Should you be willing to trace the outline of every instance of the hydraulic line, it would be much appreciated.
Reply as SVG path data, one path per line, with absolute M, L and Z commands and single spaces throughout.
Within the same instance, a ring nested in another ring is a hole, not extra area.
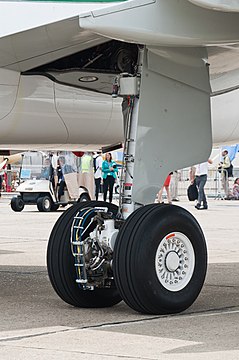
M 89 208 L 87 208 L 77 213 L 74 219 L 71 230 L 71 237 L 72 253 L 75 259 L 75 265 L 76 269 L 77 277 L 76 281 L 79 285 L 88 283 L 87 282 L 87 277 L 85 263 L 85 250 L 84 241 L 82 240 L 82 236 L 93 221 L 93 220 L 89 223 L 85 230 L 84 227 L 85 222 L 90 215 L 95 212 L 95 209 Z

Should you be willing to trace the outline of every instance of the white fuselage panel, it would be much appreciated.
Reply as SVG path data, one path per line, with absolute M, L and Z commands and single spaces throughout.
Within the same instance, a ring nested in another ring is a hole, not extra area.
M 71 147 L 77 149 L 79 148 L 79 144 L 90 145 L 91 149 L 99 148 L 99 144 L 104 145 L 116 143 L 123 140 L 123 125 L 121 109 L 121 98 L 113 99 L 111 96 L 74 88 L 54 83 L 46 77 L 42 76 L 20 76 L 19 85 L 0 85 L 0 148 L 6 148 L 6 145 L 11 144 L 10 148 L 19 148 L 18 144 L 29 144 L 28 148 L 33 147 L 38 149 L 38 144 L 50 145 L 65 148 Z M 2 68 L 0 72 L 5 72 Z

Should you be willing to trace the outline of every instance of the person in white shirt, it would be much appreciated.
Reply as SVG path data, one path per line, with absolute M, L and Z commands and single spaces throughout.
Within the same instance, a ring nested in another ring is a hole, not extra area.
M 208 163 L 212 164 L 212 161 L 209 159 L 208 161 L 197 165 L 196 168 L 196 174 L 195 172 L 196 178 L 196 184 L 198 188 L 198 196 L 197 203 L 195 207 L 195 208 L 199 210 L 202 209 L 208 209 L 208 206 L 206 196 L 204 191 L 204 187 L 206 183 L 208 174 Z
M 221 174 L 221 176 L 222 186 L 226 197 L 228 197 L 229 193 L 230 193 L 229 186 L 228 174 L 227 170 L 230 167 L 231 163 L 230 159 L 228 155 L 228 152 L 225 148 L 222 152 L 223 161 L 218 165 L 218 169 L 220 170 Z
M 94 157 L 94 169 L 95 187 L 95 197 L 98 202 L 98 197 L 99 195 L 101 182 L 102 176 L 102 164 L 103 160 L 101 154 L 101 152 L 97 152 L 96 156 L 95 154 Z

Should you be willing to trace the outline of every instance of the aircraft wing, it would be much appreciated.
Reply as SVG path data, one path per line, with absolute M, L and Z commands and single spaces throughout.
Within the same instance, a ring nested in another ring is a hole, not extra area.
M 22 14 L 16 2 L 12 3 L 18 7 L 13 14 L 20 14 L 18 21 L 6 25 L 6 13 L 0 2 L 0 20 L 3 25 L 0 31 L 0 66 L 1 82 L 0 86 L 1 98 L 0 114 L 1 132 L 0 144 L 16 144 L 34 144 L 41 144 L 43 149 L 48 144 L 56 144 L 63 147 L 70 144 L 80 144 L 80 149 L 85 149 L 85 144 L 90 148 L 94 145 L 116 143 L 123 141 L 123 131 L 121 109 L 121 99 L 112 100 L 111 95 L 113 81 L 119 73 L 132 72 L 137 60 L 137 44 L 146 45 L 150 60 L 159 57 L 161 64 L 160 70 L 164 76 L 173 78 L 194 86 L 195 81 L 200 90 L 214 93 L 218 96 L 232 90 L 237 91 L 239 85 L 238 46 L 239 38 L 237 1 L 230 2 L 233 6 L 223 12 L 224 1 L 201 1 L 131 0 L 106 7 L 105 4 L 86 4 L 83 9 L 79 3 L 74 3 L 74 7 L 68 8 L 65 3 L 60 2 L 64 11 L 53 11 L 52 3 L 39 3 L 33 8 L 30 1 Z M 207 63 L 209 66 L 210 83 L 208 83 L 206 71 L 202 77 L 200 69 Z M 232 119 L 232 127 L 236 129 L 237 108 Z M 237 138 L 239 130 L 235 130 L 233 140 Z M 155 69 L 155 63 L 149 63 L 150 67 Z M 19 2 L 22 7 L 26 2 Z
M 4 37 L 0 38 L 0 68 L 8 69 L 22 73 L 29 72 L 32 70 L 31 74 L 36 73 L 46 74 L 51 77 L 56 81 L 61 83 L 79 87 L 79 83 L 78 79 L 84 76 L 84 72 L 83 68 L 86 67 L 88 62 L 93 60 L 87 58 L 79 63 L 75 59 L 74 70 L 72 64 L 67 65 L 67 59 L 63 70 L 61 71 L 52 67 L 51 71 L 45 72 L 38 68 L 46 64 L 51 64 L 59 59 L 68 58 L 73 54 L 79 53 L 89 48 L 92 48 L 109 41 L 109 39 L 105 37 L 84 29 L 79 26 L 79 15 L 72 17 L 49 23 L 22 31 L 8 35 Z M 109 74 L 101 74 L 98 82 L 94 85 L 93 89 L 102 92 L 111 92 L 113 77 Z M 102 84 L 108 83 L 110 88 L 104 91 Z M 81 88 L 86 88 L 85 84 L 82 81 Z M 87 86 L 89 90 L 93 86 Z M 93 75 L 87 73 L 88 76 Z
M 35 27 L 33 24 L 23 27 L 13 28 L 12 33 L 9 29 L 7 32 L 0 32 L 0 68 L 6 68 L 11 70 L 23 72 L 46 63 L 49 63 L 63 57 L 103 43 L 107 41 L 105 37 L 95 34 L 90 31 L 80 28 L 79 23 L 79 15 L 69 16 L 57 21 L 57 16 L 50 18 L 47 23 L 37 26 L 38 23 L 36 19 Z M 36 8 L 35 11 L 29 11 L 28 16 L 37 18 Z M 4 14 L 1 11 L 1 3 L 0 6 L 0 21 Z M 24 19 L 27 18 L 25 14 Z
M 0 143 L 2 149 L 25 149 L 34 148 L 45 149 L 49 148 L 60 149 L 64 148 L 79 149 L 84 151 L 98 149 L 102 146 L 121 142 L 123 138 L 123 130 L 121 108 L 121 99 L 111 99 L 112 85 L 116 72 L 105 69 L 94 69 L 93 73 L 89 66 L 100 59 L 103 65 L 105 55 L 110 56 L 110 46 L 103 47 L 111 40 L 79 26 L 79 15 L 90 9 L 110 6 L 102 3 L 84 4 L 78 3 L 70 4 L 62 3 L 0 2 L 0 20 L 2 25 L 0 32 L 0 124 L 1 132 Z M 9 13 L 14 14 L 11 25 L 5 20 L 9 17 Z M 93 76 L 97 76 L 97 82 L 92 83 L 86 80 Z M 100 93 L 111 94 L 107 96 Z
M 223 72 L 219 69 L 218 59 L 223 63 L 227 73 L 234 71 L 237 60 L 238 24 L 238 11 L 239 4 L 237 0 L 228 2 L 224 0 L 186 0 L 178 2 L 170 1 L 142 0 L 132 0 L 114 4 L 86 3 L 77 3 L 55 2 L 49 3 L 39 2 L 0 2 L 0 21 L 2 25 L 0 32 L 0 67 L 24 73 L 42 72 L 57 82 L 110 94 L 115 71 L 109 68 L 105 72 L 101 69 L 97 82 L 85 84 L 83 80 L 80 84 L 78 79 L 83 78 L 85 70 L 90 72 L 89 76 L 94 76 L 91 70 L 100 58 L 107 52 L 107 56 L 113 56 L 106 47 L 102 47 L 88 58 L 88 54 L 82 59 L 76 58 L 73 54 L 81 53 L 86 50 L 108 42 L 112 39 L 125 42 L 143 44 L 148 46 L 195 47 L 207 47 L 208 56 L 210 64 L 210 75 L 215 73 L 217 78 L 216 85 L 211 84 L 213 91 L 221 91 L 217 75 Z M 235 74 L 231 73 L 230 84 L 226 83 L 227 87 L 235 86 Z M 16 14 L 11 22 L 7 21 L 9 12 Z M 59 65 L 59 59 L 66 59 L 63 61 Z M 42 68 L 45 64 L 50 64 L 50 66 Z M 167 59 L 168 55 L 166 51 L 164 55 Z M 74 62 L 70 56 L 74 56 Z M 212 56 L 214 62 L 210 61 Z

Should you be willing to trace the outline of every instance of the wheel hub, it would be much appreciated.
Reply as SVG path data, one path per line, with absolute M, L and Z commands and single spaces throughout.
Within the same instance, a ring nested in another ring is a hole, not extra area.
M 45 199 L 44 203 L 44 207 L 47 209 L 50 208 L 50 203 L 49 199 Z
M 180 264 L 180 259 L 178 255 L 175 251 L 171 251 L 166 255 L 165 264 L 168 271 L 173 272 L 177 270 Z
M 187 236 L 182 233 L 178 232 L 173 232 L 165 236 L 160 242 L 156 253 L 155 260 L 155 268 L 157 276 L 159 281 L 167 290 L 172 291 L 180 291 L 188 284 L 191 279 L 194 270 L 195 264 L 195 256 L 193 247 L 190 240 Z

